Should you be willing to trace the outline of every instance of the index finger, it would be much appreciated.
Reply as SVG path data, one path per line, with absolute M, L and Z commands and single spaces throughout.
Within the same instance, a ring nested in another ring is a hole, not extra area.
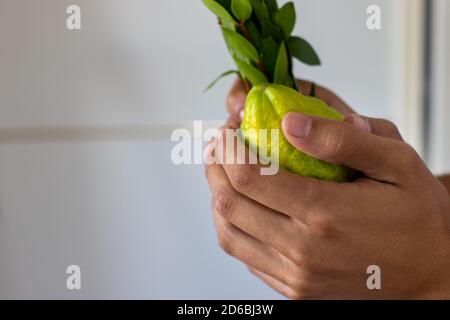
M 242 145 L 239 139 L 234 136 L 234 130 L 230 129 L 222 128 L 220 137 L 217 143 L 216 151 L 220 148 L 227 161 L 216 160 L 222 163 L 225 172 L 231 184 L 236 191 L 271 209 L 301 221 L 307 221 L 305 216 L 313 208 L 324 208 L 328 207 L 327 203 L 333 203 L 333 200 L 340 192 L 338 183 L 303 177 L 280 169 L 276 175 L 262 175 L 261 170 L 262 166 L 259 164 L 242 163 L 235 152 L 234 148 L 230 148 L 226 141 L 228 139 L 234 139 L 233 146 Z M 247 148 L 245 152 L 250 152 Z M 217 157 L 220 152 L 216 152 Z
M 232 118 L 236 121 L 241 122 L 243 117 L 243 113 L 245 105 L 247 93 L 244 84 L 240 78 L 237 78 L 232 87 L 228 96 L 227 101 L 227 110 Z
M 335 109 L 340 112 L 344 115 L 347 116 L 351 114 L 355 113 L 344 101 L 330 90 L 326 88 L 316 84 L 316 96 L 325 102 L 329 106 Z M 301 92 L 305 95 L 309 95 L 312 90 L 313 83 L 309 81 L 305 80 L 297 80 L 297 83 Z

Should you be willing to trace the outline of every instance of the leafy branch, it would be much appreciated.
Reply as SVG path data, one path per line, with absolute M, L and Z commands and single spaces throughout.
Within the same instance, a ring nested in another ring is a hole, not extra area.
M 250 91 L 252 86 L 264 83 L 275 83 L 298 89 L 293 74 L 293 58 L 308 65 L 320 65 L 320 60 L 317 54 L 310 44 L 303 38 L 292 36 L 296 21 L 296 10 L 293 2 L 289 2 L 280 8 L 276 0 L 202 0 L 205 5 L 218 17 L 225 41 L 232 57 L 239 70 L 238 72 Z M 236 73 L 236 71 L 230 71 L 223 74 L 213 82 L 212 86 L 224 76 Z

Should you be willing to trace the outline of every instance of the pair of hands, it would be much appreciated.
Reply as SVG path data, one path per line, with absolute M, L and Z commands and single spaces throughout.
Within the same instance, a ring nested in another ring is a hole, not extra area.
M 363 173 L 363 177 L 351 183 L 337 183 L 301 177 L 282 170 L 276 176 L 261 176 L 258 165 L 233 165 L 216 163 L 206 167 L 206 173 L 213 196 L 213 211 L 220 245 L 228 253 L 246 264 L 252 272 L 274 289 L 291 299 L 450 298 L 450 197 L 443 185 L 432 175 L 415 151 L 403 141 L 396 127 L 388 121 L 357 116 L 336 95 L 321 87 L 317 87 L 317 95 L 347 116 L 344 123 L 296 114 L 288 114 L 283 121 L 283 131 L 289 142 L 302 151 L 318 159 L 350 167 Z M 227 128 L 238 128 L 244 107 L 246 91 L 238 80 L 230 93 L 227 105 L 231 116 Z M 367 268 L 372 265 L 380 266 L 382 285 L 381 290 L 369 290 L 367 286 Z M 212 141 L 208 147 L 211 157 L 218 147 L 228 157 L 236 157 L 233 150 L 226 149 L 226 135 L 222 134 L 218 140 Z M 303 92 L 307 92 L 312 84 L 300 80 L 299 85 Z

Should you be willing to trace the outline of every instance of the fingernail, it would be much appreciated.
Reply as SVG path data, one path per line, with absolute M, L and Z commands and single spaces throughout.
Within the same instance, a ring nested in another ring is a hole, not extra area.
M 243 110 L 241 110 L 239 114 L 239 117 L 241 121 L 244 119 L 245 111 Z
M 312 119 L 308 117 L 298 113 L 290 113 L 286 116 L 285 116 L 283 124 L 288 134 L 295 137 L 303 139 L 308 137 L 310 135 L 312 128 Z
M 370 133 L 372 132 L 372 128 L 369 121 L 358 115 L 354 114 L 350 116 L 351 117 L 353 125 L 359 129 L 365 132 Z

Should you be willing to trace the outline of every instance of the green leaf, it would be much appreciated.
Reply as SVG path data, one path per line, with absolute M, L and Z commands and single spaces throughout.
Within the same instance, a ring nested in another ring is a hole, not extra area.
M 252 6 L 249 0 L 232 0 L 232 11 L 236 18 L 240 21 L 244 21 L 248 20 L 251 16 L 253 11 Z
M 231 51 L 238 55 L 241 59 L 248 59 L 255 63 L 259 61 L 259 56 L 258 52 L 254 46 L 244 37 L 238 33 L 227 29 L 223 28 L 223 33 L 229 46 Z
M 276 11 L 273 15 L 273 20 L 277 26 L 281 29 L 285 39 L 288 39 L 294 29 L 296 21 L 296 14 L 295 7 L 293 2 L 287 2 L 283 7 Z
M 320 65 L 321 63 L 320 59 L 315 51 L 311 45 L 307 41 L 302 38 L 298 37 L 291 37 L 288 41 L 288 46 L 290 54 L 297 59 L 302 62 L 308 65 Z
M 249 0 L 257 17 L 261 24 L 263 20 L 269 20 L 270 18 L 269 12 L 265 4 L 265 3 L 260 0 Z
M 285 85 L 291 88 L 295 88 L 296 90 L 296 86 L 294 78 L 289 74 L 288 75 L 286 79 L 285 84 Z
M 272 37 L 277 43 L 281 43 L 283 40 L 283 36 L 280 31 L 278 27 L 274 25 L 271 21 L 267 19 L 268 20 L 264 20 L 261 22 L 262 28 L 262 34 L 264 38 Z
M 259 84 L 268 83 L 267 79 L 263 73 L 258 69 L 246 62 L 242 60 L 235 56 L 234 58 L 235 62 L 241 73 L 243 77 L 244 78 L 249 80 L 253 87 Z
M 231 0 L 217 0 L 215 1 L 222 5 L 222 7 L 223 7 L 229 12 L 231 12 Z
M 262 49 L 263 55 L 263 59 L 266 70 L 266 72 L 270 80 L 273 81 L 275 71 L 275 67 L 277 59 L 279 49 L 279 45 L 271 38 L 266 38 L 262 40 L 263 51 Z
M 275 69 L 274 79 L 274 83 L 278 84 L 282 84 L 282 85 L 286 83 L 289 72 L 288 67 L 289 69 L 289 64 L 287 52 L 285 43 L 283 42 L 280 46 L 279 50 L 276 64 Z
M 224 27 L 234 30 L 234 26 L 236 25 L 236 21 L 235 20 L 232 16 L 224 7 L 214 0 L 202 0 L 206 7 L 217 16 L 220 20 Z
M 278 10 L 278 5 L 276 0 L 264 0 L 266 5 L 266 6 L 270 12 L 274 12 Z
M 230 75 L 235 74 L 239 75 L 239 71 L 235 70 L 230 70 L 225 72 L 220 75 L 205 88 L 204 93 L 208 91 L 216 85 L 219 81 L 225 77 L 229 76 Z
M 262 51 L 263 47 L 262 46 L 262 37 L 260 33 L 255 25 L 252 20 L 248 20 L 250 21 L 247 21 L 247 26 L 252 39 L 256 47 L 259 51 Z

